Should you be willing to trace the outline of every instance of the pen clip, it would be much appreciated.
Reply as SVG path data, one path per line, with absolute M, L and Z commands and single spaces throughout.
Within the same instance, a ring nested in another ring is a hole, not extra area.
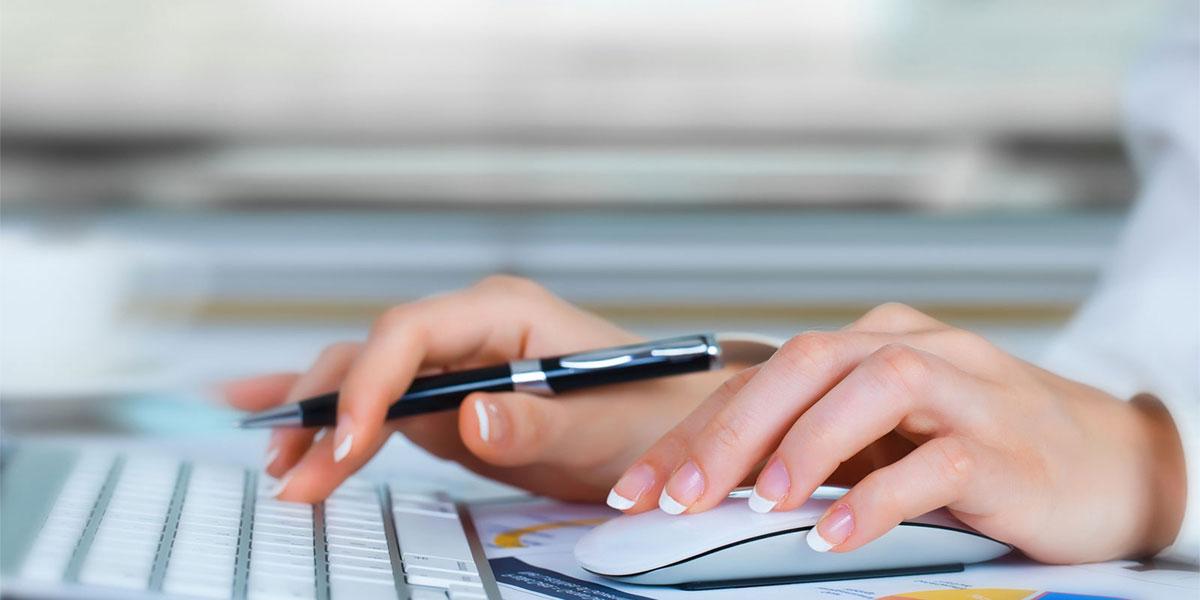
M 577 369 L 599 369 L 619 366 L 639 359 L 652 358 L 661 358 L 680 359 L 708 355 L 719 360 L 720 349 L 713 336 L 706 334 L 679 337 L 601 350 L 585 352 L 566 356 L 559 359 L 559 363 L 562 367 Z

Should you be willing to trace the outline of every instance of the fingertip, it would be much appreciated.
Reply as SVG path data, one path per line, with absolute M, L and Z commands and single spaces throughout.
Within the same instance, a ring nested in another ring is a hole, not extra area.
M 831 507 L 820 519 L 807 535 L 806 540 L 811 548 L 817 552 L 838 551 L 849 551 L 852 547 L 840 547 L 855 533 L 856 525 L 854 512 L 846 502 L 838 502 Z
M 656 494 L 658 477 L 654 468 L 649 464 L 643 462 L 632 466 L 620 477 L 611 490 L 606 503 L 613 508 L 634 514 L 658 507 Z
M 606 499 L 606 504 L 612 508 L 621 511 L 626 511 L 634 507 L 637 502 L 633 499 L 627 498 L 618 493 L 616 489 L 611 489 Z
M 508 415 L 509 407 L 505 406 L 505 401 L 497 395 L 478 392 L 469 395 L 460 407 L 459 416 L 459 425 L 460 435 L 464 444 L 472 454 L 484 461 L 497 466 L 517 466 L 525 462 L 522 457 L 515 455 L 512 449 Z

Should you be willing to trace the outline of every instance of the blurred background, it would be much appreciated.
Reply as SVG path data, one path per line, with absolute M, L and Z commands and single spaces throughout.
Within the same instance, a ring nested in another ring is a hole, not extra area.
M 228 416 L 195 402 L 196 419 L 182 424 L 173 401 L 216 380 L 264 371 L 305 368 L 323 344 L 362 337 L 373 317 L 390 305 L 465 285 L 496 271 L 532 277 L 565 297 L 647 335 L 743 329 L 785 336 L 810 328 L 839 327 L 877 303 L 900 300 L 982 333 L 1018 355 L 1034 358 L 1094 285 L 1137 186 L 1121 145 L 1121 83 L 1165 11 L 1159 1 L 865 0 L 839 2 L 455 0 L 426 3 L 146 0 L 1 0 L 0 5 L 0 241 L 3 342 L 0 382 L 5 430 L 194 427 Z

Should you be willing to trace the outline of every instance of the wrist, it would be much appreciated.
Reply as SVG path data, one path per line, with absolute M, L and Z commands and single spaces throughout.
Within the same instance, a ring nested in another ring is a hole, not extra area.
M 1133 554 L 1141 556 L 1154 555 L 1173 543 L 1182 526 L 1187 500 L 1187 477 L 1182 440 L 1170 414 L 1158 399 L 1148 394 L 1140 394 L 1128 402 L 1138 422 L 1140 445 L 1139 456 L 1144 472 L 1150 506 L 1140 547 L 1134 548 Z

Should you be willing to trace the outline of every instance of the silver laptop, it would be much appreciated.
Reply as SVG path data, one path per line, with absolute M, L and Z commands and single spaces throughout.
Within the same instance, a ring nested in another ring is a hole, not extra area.
M 386 484 L 350 479 L 323 503 L 312 505 L 280 502 L 266 493 L 270 480 L 242 467 L 184 461 L 158 455 L 98 454 L 92 450 L 26 444 L 5 447 L 0 454 L 0 590 L 6 598 L 189 598 L 253 600 L 428 599 L 478 600 L 501 597 L 468 511 L 445 496 L 399 493 Z

